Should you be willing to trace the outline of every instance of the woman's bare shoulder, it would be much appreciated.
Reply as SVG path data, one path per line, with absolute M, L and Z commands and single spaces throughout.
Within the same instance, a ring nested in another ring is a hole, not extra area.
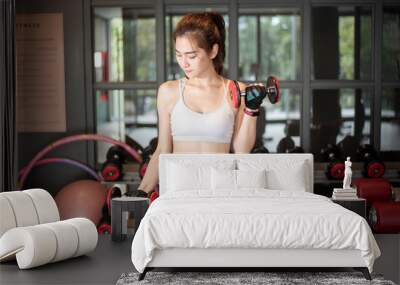
M 158 91 L 157 99 L 158 103 L 158 107 L 160 110 L 163 109 L 170 111 L 172 110 L 179 98 L 179 81 L 177 80 L 170 80 L 172 81 L 167 81 L 161 84 Z
M 179 86 L 179 80 L 168 80 L 161 84 L 159 88 L 160 88 L 160 91 L 169 92 L 173 92 L 178 90 Z
M 166 100 L 172 100 L 172 101 L 177 99 L 179 94 L 179 81 L 177 80 L 169 80 L 171 81 L 167 81 L 161 84 L 159 88 L 158 95 L 159 99 Z

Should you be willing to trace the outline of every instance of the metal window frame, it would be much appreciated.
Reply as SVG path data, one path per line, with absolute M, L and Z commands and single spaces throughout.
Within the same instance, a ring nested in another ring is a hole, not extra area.
M 90 1 L 82 1 L 83 9 L 83 24 L 84 30 L 83 34 L 84 36 L 83 40 L 84 44 L 84 66 L 85 70 L 84 74 L 85 78 L 85 99 L 86 121 L 86 126 L 85 131 L 88 133 L 97 133 L 96 118 L 96 111 L 95 91 L 96 91 L 93 87 L 94 65 L 93 62 L 93 40 L 94 34 L 92 31 L 92 9 Z M 94 142 L 87 142 L 86 160 L 88 164 L 92 167 L 96 165 L 97 149 Z
M 311 21 L 311 5 L 310 0 L 303 0 L 303 7 L 301 16 L 302 30 L 302 39 L 301 43 L 302 47 L 302 58 L 301 62 L 302 66 L 303 76 L 302 103 L 300 113 L 301 111 L 301 118 L 300 132 L 301 136 L 300 139 L 300 143 L 303 148 L 306 152 L 309 152 L 311 148 L 311 128 L 310 130 L 311 122 L 311 97 L 312 93 L 311 86 L 311 33 L 312 26 Z
M 368 89 L 372 91 L 371 114 L 371 119 L 373 123 L 370 128 L 370 142 L 376 149 L 380 149 L 380 125 L 377 129 L 377 122 L 380 122 L 380 112 L 381 86 L 377 86 L 377 81 L 380 80 L 381 66 L 381 38 L 377 33 L 379 22 L 378 20 L 382 18 L 376 6 L 381 1 L 377 0 L 354 0 L 350 1 L 342 0 L 307 0 L 309 4 L 310 13 L 309 17 L 310 21 L 309 32 L 310 36 L 309 41 L 309 62 L 311 62 L 312 56 L 311 52 L 312 46 L 311 40 L 312 35 L 311 33 L 312 25 L 311 20 L 312 16 L 311 11 L 313 7 L 318 7 L 331 6 L 335 7 L 344 6 L 356 6 L 371 7 L 371 20 L 372 24 L 371 29 L 372 34 L 371 39 L 371 60 L 372 64 L 371 69 L 371 80 L 337 80 L 311 79 L 311 69 L 310 72 L 310 87 L 308 93 L 310 95 L 308 99 L 304 99 L 310 103 L 307 107 L 311 109 L 311 97 L 314 89 L 334 89 L 353 88 Z M 309 142 L 311 142 L 310 134 L 311 112 L 305 112 L 301 115 L 310 115 L 308 127 L 308 132 L 306 136 Z M 310 144 L 306 149 L 310 150 Z M 379 25 L 383 25 L 381 21 Z M 379 73 L 377 71 L 379 67 Z
M 366 88 L 371 90 L 373 95 L 371 110 L 371 143 L 380 150 L 381 140 L 381 103 L 382 89 L 386 87 L 400 87 L 400 82 L 394 81 L 382 81 L 381 71 L 383 12 L 383 6 L 399 6 L 398 0 L 299 0 L 222 0 L 132 0 L 93 0 L 84 2 L 85 36 L 85 64 L 87 100 L 88 121 L 87 130 L 95 130 L 95 113 L 94 94 L 98 89 L 107 90 L 120 89 L 124 90 L 147 89 L 156 89 L 167 78 L 165 46 L 165 15 L 169 6 L 179 5 L 200 7 L 206 5 L 226 6 L 229 19 L 229 33 L 228 38 L 229 44 L 228 63 L 229 69 L 228 76 L 233 79 L 238 79 L 239 48 L 238 41 L 238 25 L 239 9 L 246 7 L 284 8 L 291 7 L 299 9 L 301 20 L 301 51 L 300 69 L 302 73 L 300 80 L 288 80 L 281 83 L 281 88 L 290 89 L 298 89 L 301 93 L 301 124 L 300 128 L 301 144 L 305 151 L 310 151 L 311 97 L 314 89 L 347 88 Z M 97 7 L 134 7 L 138 8 L 151 6 L 155 9 L 156 27 L 156 80 L 145 82 L 120 82 L 98 83 L 93 82 L 94 71 L 92 57 L 93 32 L 92 27 L 92 8 Z M 312 8 L 316 6 L 370 6 L 372 11 L 372 59 L 371 80 L 323 80 L 311 78 L 312 54 Z

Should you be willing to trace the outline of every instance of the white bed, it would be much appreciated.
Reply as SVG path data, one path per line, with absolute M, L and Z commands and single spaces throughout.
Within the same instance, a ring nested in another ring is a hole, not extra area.
M 160 185 L 160 197 L 150 206 L 135 235 L 132 245 L 132 261 L 137 270 L 142 273 L 140 279 L 144 278 L 146 271 L 156 267 L 294 267 L 351 267 L 362 270 L 368 280 L 374 261 L 381 254 L 366 220 L 358 215 L 332 202 L 328 198 L 313 194 L 313 158 L 311 154 L 221 154 L 215 155 L 193 154 L 162 154 L 159 161 Z

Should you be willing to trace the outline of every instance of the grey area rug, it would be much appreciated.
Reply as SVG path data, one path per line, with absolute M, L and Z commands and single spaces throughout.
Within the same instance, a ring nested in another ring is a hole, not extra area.
M 159 285 L 168 284 L 174 285 L 199 284 L 211 284 L 215 285 L 220 284 L 226 285 L 241 284 L 281 284 L 285 285 L 304 284 L 329 284 L 327 285 L 363 284 L 395 285 L 393 281 L 384 280 L 382 276 L 378 275 L 372 275 L 372 281 L 366 280 L 361 272 L 155 272 L 149 271 L 144 280 L 138 281 L 139 273 L 132 273 L 122 274 L 116 284 L 119 285 L 129 285 L 138 284 L 142 285 L 149 284 L 155 284 Z

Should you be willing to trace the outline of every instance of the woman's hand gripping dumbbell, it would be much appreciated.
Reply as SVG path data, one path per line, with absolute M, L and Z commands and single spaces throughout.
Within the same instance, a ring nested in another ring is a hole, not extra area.
M 252 84 L 248 85 L 243 91 L 240 90 L 238 82 L 233 80 L 229 84 L 229 88 L 233 104 L 235 108 L 239 108 L 241 103 L 241 96 L 244 96 L 246 108 L 255 112 L 257 112 L 264 98 L 267 97 L 272 104 L 274 104 L 278 102 L 280 98 L 280 91 L 278 81 L 275 77 L 269 76 L 265 85 L 260 83 Z

